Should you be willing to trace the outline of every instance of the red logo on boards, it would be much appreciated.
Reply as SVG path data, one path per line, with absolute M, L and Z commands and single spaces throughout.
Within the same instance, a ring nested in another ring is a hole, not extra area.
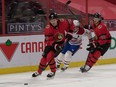
M 19 43 L 17 42 L 12 43 L 10 40 L 7 40 L 6 43 L 0 43 L 0 49 L 3 53 L 9 62 L 11 61 L 9 60 L 11 60 L 13 55 L 16 50 L 16 48 L 17 48 Z

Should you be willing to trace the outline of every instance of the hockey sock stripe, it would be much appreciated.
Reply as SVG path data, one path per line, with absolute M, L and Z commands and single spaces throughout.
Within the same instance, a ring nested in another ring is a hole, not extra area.
M 45 67 L 47 65 L 44 65 L 40 63 L 40 66 Z
M 53 68 L 50 67 L 51 70 L 56 69 L 56 67 L 51 67 Z
M 57 62 L 57 65 L 60 65 L 62 63 Z
M 60 64 L 62 63 L 62 61 L 58 59 L 57 60 L 56 62 Z
M 68 65 L 70 64 L 64 63 L 64 65 Z
M 44 70 L 45 70 L 46 65 L 44 65 L 40 63 L 39 68 L 40 69 L 43 71 Z
M 92 57 L 88 57 L 86 64 L 87 65 L 91 66 L 90 67 L 94 64 L 97 63 L 91 59 L 95 59 Z
M 45 70 L 45 68 L 40 66 L 39 65 L 39 69 L 43 71 Z
M 97 60 L 99 60 L 95 57 L 93 56 L 89 58 L 89 62 L 96 63 Z
M 68 61 L 67 63 L 65 60 L 64 64 L 67 65 L 69 65 L 70 62 Z
M 96 63 L 97 60 L 93 58 L 91 58 L 91 62 L 94 63 Z
M 50 63 L 49 65 L 55 65 L 55 62 L 51 63 L 53 64 Z

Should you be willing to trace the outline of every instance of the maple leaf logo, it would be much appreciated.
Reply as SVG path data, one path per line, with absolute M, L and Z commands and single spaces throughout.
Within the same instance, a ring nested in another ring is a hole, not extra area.
M 0 43 L 0 49 L 5 56 L 9 62 L 10 62 L 12 58 L 15 51 L 16 51 L 16 47 L 17 48 L 19 43 L 17 42 L 12 43 L 9 39 L 5 42 L 7 43 Z

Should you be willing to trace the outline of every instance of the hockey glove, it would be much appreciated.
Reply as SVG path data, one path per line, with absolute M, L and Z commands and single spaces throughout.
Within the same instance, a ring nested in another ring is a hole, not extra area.
M 101 51 L 102 49 L 103 51 L 103 47 L 98 43 L 96 43 L 96 49 Z
M 54 43 L 53 43 L 52 47 L 53 45 L 53 50 L 55 51 L 62 50 L 62 46 L 58 45 L 60 44 Z
M 84 28 L 89 30 L 92 29 L 92 26 L 88 25 L 84 25 Z
M 67 41 L 68 41 L 72 39 L 72 35 L 71 34 L 67 34 L 66 37 Z
M 92 52 L 94 52 L 96 47 L 96 44 L 94 43 L 89 43 L 87 46 L 89 47 L 85 50 Z
M 86 49 L 92 53 L 96 50 L 101 50 L 99 51 L 103 50 L 102 45 L 101 47 L 99 43 L 90 43 L 86 46 L 90 46 Z
M 52 50 L 52 47 L 50 46 L 46 46 L 42 55 L 45 59 L 46 58 L 48 53 Z

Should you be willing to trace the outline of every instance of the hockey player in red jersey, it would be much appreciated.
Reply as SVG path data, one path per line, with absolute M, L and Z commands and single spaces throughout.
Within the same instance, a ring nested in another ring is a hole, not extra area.
M 90 30 L 86 29 L 85 29 L 82 27 L 80 27 L 80 22 L 77 20 L 73 20 L 73 21 L 75 28 L 72 34 L 72 39 L 67 42 L 60 53 L 57 57 L 56 61 L 57 69 L 60 68 L 61 63 L 65 64 L 64 65 L 61 69 L 63 71 L 65 71 L 68 67 L 70 63 L 72 57 L 79 49 L 82 42 L 82 36 L 87 36 L 90 41 L 92 37 L 91 32 Z
M 39 64 L 39 68 L 38 68 L 37 72 L 33 73 L 32 76 L 33 77 L 37 77 L 37 76 L 42 74 L 42 73 L 45 69 L 48 64 L 50 68 L 51 69 L 51 73 L 48 74 L 47 77 L 50 78 L 55 76 L 56 69 L 55 58 L 54 60 L 55 54 L 56 52 L 61 49 L 66 38 L 70 40 L 72 38 L 71 33 L 72 33 L 74 28 L 74 24 L 73 24 L 72 20 L 58 19 L 58 18 L 56 13 L 51 13 L 49 16 L 49 22 L 45 28 L 44 30 L 45 42 L 46 45 L 44 51 L 42 55 L 42 57 Z M 67 31 L 67 35 L 66 33 Z
M 98 60 L 99 58 L 105 54 L 110 46 L 111 42 L 111 37 L 110 33 L 105 25 L 102 21 L 102 16 L 100 14 L 96 13 L 92 16 L 94 16 L 93 21 L 92 29 L 93 29 L 95 36 L 93 39 L 93 42 L 92 42 L 88 44 L 89 48 L 86 49 L 89 51 L 89 52 L 85 65 L 80 68 L 81 72 L 85 72 L 89 71 Z

